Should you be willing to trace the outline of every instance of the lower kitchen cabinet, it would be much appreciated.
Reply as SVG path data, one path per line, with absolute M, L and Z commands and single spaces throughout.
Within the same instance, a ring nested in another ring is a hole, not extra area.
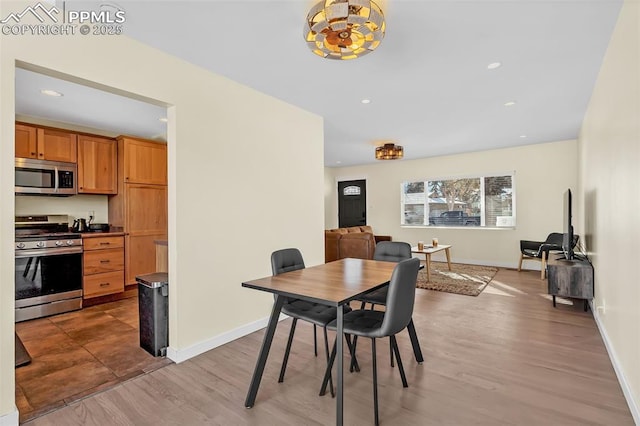
M 130 235 L 125 238 L 127 239 L 126 248 L 127 263 L 125 285 L 136 284 L 135 276 L 156 272 L 156 254 L 155 241 L 168 238 L 166 234 L 138 235 Z
M 83 295 L 84 299 L 111 294 L 123 292 L 124 290 L 124 270 L 119 271 L 102 273 L 99 274 L 84 276 L 83 283 Z
M 116 293 L 124 292 L 125 272 L 124 236 L 92 236 L 83 238 L 83 297 L 86 299 Z

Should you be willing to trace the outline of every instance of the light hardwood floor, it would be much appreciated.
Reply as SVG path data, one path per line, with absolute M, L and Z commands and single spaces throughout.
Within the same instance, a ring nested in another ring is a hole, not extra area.
M 388 365 L 388 339 L 378 340 L 380 421 L 387 425 L 630 425 L 634 423 L 591 313 L 583 313 L 581 301 L 572 306 L 559 303 L 556 309 L 546 297 L 546 281 L 539 280 L 539 272 L 500 270 L 488 288 L 476 298 L 418 289 L 413 317 L 425 358 L 424 365 L 417 365 L 413 359 L 409 340 L 405 331 L 398 339 L 410 387 L 403 390 L 397 370 Z M 279 324 L 255 406 L 246 410 L 243 404 L 264 331 L 256 332 L 178 365 L 173 364 L 129 381 L 34 420 L 31 425 L 148 425 L 171 424 L 194 425 L 329 425 L 335 423 L 335 401 L 328 395 L 319 398 L 318 393 L 325 364 L 324 356 L 313 357 L 312 326 L 299 322 L 284 383 L 276 383 L 290 324 L 289 320 Z M 370 344 L 363 338 L 357 347 L 361 373 L 345 374 L 345 425 L 369 425 L 373 423 L 371 360 Z

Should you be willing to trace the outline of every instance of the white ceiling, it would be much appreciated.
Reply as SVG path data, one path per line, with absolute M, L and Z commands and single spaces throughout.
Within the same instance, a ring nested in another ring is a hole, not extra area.
M 417 158 L 576 138 L 621 5 L 622 0 L 597 0 L 423 1 L 389 0 L 382 3 L 387 23 L 387 33 L 379 48 L 367 56 L 350 61 L 331 61 L 312 55 L 302 39 L 302 25 L 312 1 L 207 1 L 125 2 L 119 3 L 126 12 L 125 34 L 171 54 L 322 116 L 325 120 L 325 165 L 338 166 L 373 163 L 374 146 L 390 140 L 405 147 L 405 158 Z M 45 106 L 39 93 L 27 92 L 18 78 L 17 92 L 20 113 L 28 115 L 38 107 L 37 116 L 61 114 L 60 109 Z M 126 132 L 146 137 L 158 123 L 156 117 L 138 121 L 139 129 Z M 104 125 L 114 110 L 105 109 L 91 116 L 93 127 Z M 501 68 L 487 70 L 487 64 L 501 61 Z M 361 99 L 371 99 L 370 105 L 361 104 Z M 516 105 L 505 107 L 507 101 L 515 101 Z M 66 121 L 80 119 L 67 116 Z

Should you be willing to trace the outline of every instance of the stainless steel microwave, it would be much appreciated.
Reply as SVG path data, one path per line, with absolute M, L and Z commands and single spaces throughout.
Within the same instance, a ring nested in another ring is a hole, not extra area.
M 77 165 L 72 163 L 15 158 L 15 193 L 25 195 L 38 195 L 69 196 L 77 194 Z

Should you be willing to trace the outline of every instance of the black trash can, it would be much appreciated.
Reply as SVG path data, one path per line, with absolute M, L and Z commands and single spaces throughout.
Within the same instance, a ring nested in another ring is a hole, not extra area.
M 138 284 L 139 314 L 140 334 L 140 346 L 154 356 L 165 356 L 168 345 L 168 274 L 161 272 L 154 273 L 136 276 L 136 280 Z

